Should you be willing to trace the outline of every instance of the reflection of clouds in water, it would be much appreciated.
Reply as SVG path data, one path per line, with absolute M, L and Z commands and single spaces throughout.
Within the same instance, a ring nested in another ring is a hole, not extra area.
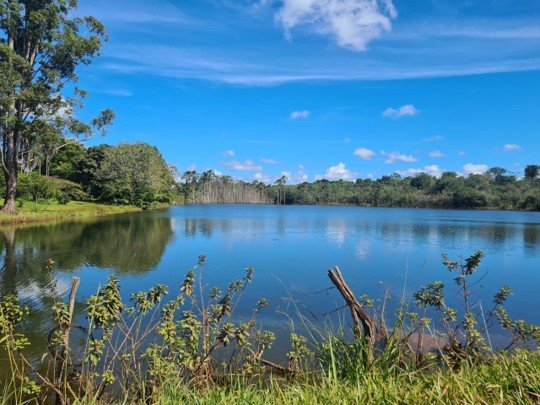
M 365 259 L 369 256 L 371 248 L 370 244 L 365 242 L 366 241 L 360 241 L 357 245 L 355 252 L 357 258 L 361 259 Z
M 40 305 L 45 298 L 60 298 L 71 288 L 71 280 L 58 277 L 48 285 L 44 287 L 33 281 L 29 284 L 24 286 L 20 286 L 17 290 L 17 294 L 20 300 L 24 301 L 28 300 L 32 301 L 33 304 Z
M 250 240 L 264 232 L 266 227 L 266 222 L 264 219 L 252 218 L 244 218 L 232 220 L 223 218 L 219 219 L 207 218 L 190 218 L 185 218 L 174 223 L 175 227 L 175 232 L 183 231 L 185 237 L 197 237 L 201 236 L 210 237 L 217 233 L 223 234 L 232 237 L 240 238 L 244 240 Z
M 347 223 L 343 218 L 338 220 L 331 220 L 327 222 L 326 229 L 327 240 L 331 243 L 337 244 L 338 245 L 342 245 L 346 243 L 347 239 Z

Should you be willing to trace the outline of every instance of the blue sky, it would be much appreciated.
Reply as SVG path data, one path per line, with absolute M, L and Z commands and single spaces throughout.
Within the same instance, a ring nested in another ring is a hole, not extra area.
M 350 180 L 398 172 L 406 175 L 424 171 L 437 175 L 448 169 L 462 173 L 481 172 L 492 166 L 502 166 L 521 175 L 524 165 L 540 161 L 540 3 L 536 0 L 252 0 L 80 0 L 80 13 L 93 15 L 106 24 L 110 37 L 99 58 L 88 68 L 80 71 L 81 86 L 91 93 L 84 114 L 89 117 L 104 107 L 114 108 L 118 118 L 106 138 L 94 138 L 89 144 L 143 141 L 156 145 L 167 160 L 181 171 L 194 168 L 200 171 L 210 169 L 240 178 L 271 181 L 285 172 L 293 182 L 322 178 Z

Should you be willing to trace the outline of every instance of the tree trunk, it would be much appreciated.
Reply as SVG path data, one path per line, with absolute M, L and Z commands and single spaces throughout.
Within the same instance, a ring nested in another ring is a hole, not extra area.
M 15 170 L 5 174 L 6 184 L 6 191 L 4 203 L 4 207 L 2 208 L 2 212 L 12 215 L 17 214 L 15 201 L 17 181 L 17 173 L 16 168 Z
M 6 137 L 4 150 L 5 150 L 4 156 L 5 160 L 3 167 L 4 174 L 6 185 L 6 191 L 4 205 L 2 209 L 3 212 L 11 215 L 16 215 L 16 208 L 15 201 L 17 184 L 18 166 L 16 148 L 17 136 L 16 131 L 14 131 L 5 135 Z

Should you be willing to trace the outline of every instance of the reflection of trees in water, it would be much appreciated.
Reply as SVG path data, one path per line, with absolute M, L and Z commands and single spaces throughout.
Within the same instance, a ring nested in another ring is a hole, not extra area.
M 47 271 L 43 269 L 43 263 L 50 258 L 55 261 L 57 269 L 64 271 L 73 271 L 85 264 L 101 268 L 109 268 L 120 274 L 141 274 L 157 267 L 165 250 L 173 235 L 172 227 L 170 218 L 153 213 L 109 217 L 91 221 L 63 223 L 41 226 L 0 229 L 0 235 L 3 234 L 4 262 L 5 268 L 1 275 L 2 279 L 11 277 L 7 273 L 17 274 L 16 278 L 21 281 L 27 276 L 33 280 L 42 277 Z
M 460 244 L 466 241 L 479 242 L 477 243 L 498 248 L 511 241 L 522 243 L 527 254 L 534 254 L 537 249 L 540 238 L 540 228 L 539 224 L 516 223 L 441 222 L 381 221 L 372 218 L 341 216 L 291 216 L 277 215 L 270 219 L 266 218 L 237 218 L 233 219 L 219 218 L 192 217 L 183 219 L 183 226 L 184 236 L 191 237 L 201 236 L 210 237 L 216 232 L 230 236 L 240 234 L 244 236 L 269 232 L 276 232 L 281 235 L 286 235 L 288 229 L 294 230 L 294 234 L 304 234 L 318 232 L 323 228 L 326 232 L 329 242 L 334 243 L 338 242 L 344 243 L 348 237 L 376 238 L 394 246 L 408 247 L 420 242 L 432 245 Z
M 55 297 L 59 296 L 69 288 L 68 284 L 55 278 L 55 270 L 73 271 L 86 264 L 102 268 L 108 268 L 122 275 L 129 274 L 141 274 L 157 267 L 168 244 L 172 240 L 173 232 L 170 218 L 156 213 L 137 214 L 114 216 L 81 222 L 73 222 L 36 226 L 13 227 L 0 229 L 0 245 L 3 255 L 3 265 L 0 271 L 0 295 L 17 294 L 23 299 L 28 298 L 32 309 L 25 330 L 32 342 L 40 342 L 44 332 L 50 328 L 52 315 L 50 309 Z M 55 263 L 52 269 L 45 266 L 47 259 L 52 259 Z
M 540 233 L 540 226 L 531 226 L 525 228 L 523 234 L 523 240 L 525 253 L 532 256 L 536 256 L 539 247 Z
M 184 236 L 189 237 L 194 237 L 198 236 L 211 237 L 215 232 L 219 232 L 225 235 L 230 235 L 241 234 L 248 236 L 263 231 L 267 227 L 267 223 L 264 219 L 256 218 L 231 219 L 219 218 L 190 217 L 183 219 L 183 224 Z

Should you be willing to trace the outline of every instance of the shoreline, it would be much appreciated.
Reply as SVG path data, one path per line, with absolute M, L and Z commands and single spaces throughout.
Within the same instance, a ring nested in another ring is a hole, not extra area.
M 19 225 L 37 223 L 44 223 L 58 221 L 98 217 L 143 211 L 141 208 L 133 206 L 111 205 L 92 202 L 84 202 L 72 201 L 66 204 L 42 204 L 25 201 L 22 206 L 18 208 L 18 214 L 12 216 L 0 212 L 0 226 Z M 164 206 L 160 206 L 156 208 L 165 208 Z
M 393 209 L 431 210 L 462 211 L 488 211 L 493 212 L 497 211 L 504 212 L 520 212 L 529 213 L 540 212 L 539 210 L 511 209 L 505 209 L 489 207 L 479 207 L 475 208 L 471 207 L 465 208 L 439 207 L 424 207 L 402 206 L 363 205 L 353 204 L 284 204 L 262 203 L 194 203 L 176 204 L 182 206 L 192 206 L 196 205 L 205 206 L 217 206 L 221 205 L 225 206 L 244 205 L 262 206 L 291 207 L 297 206 L 300 207 L 336 207 L 359 208 L 370 208 Z

